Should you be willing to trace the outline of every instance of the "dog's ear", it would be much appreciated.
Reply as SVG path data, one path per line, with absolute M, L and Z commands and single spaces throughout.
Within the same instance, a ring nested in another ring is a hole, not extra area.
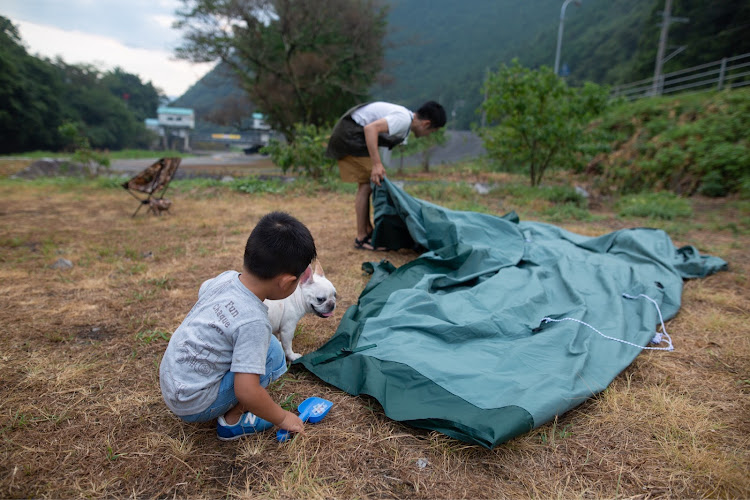
M 309 282 L 307 281 L 312 281 L 312 276 L 313 272 L 311 266 L 308 265 L 308 266 L 304 272 L 300 277 L 300 279 L 299 284 L 303 284 Z
M 316 260 L 314 274 L 320 276 L 325 276 L 323 269 L 319 261 Z

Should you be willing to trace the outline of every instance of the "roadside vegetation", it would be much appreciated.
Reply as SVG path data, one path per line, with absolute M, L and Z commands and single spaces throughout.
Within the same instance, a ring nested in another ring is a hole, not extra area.
M 580 147 L 590 158 L 586 166 L 578 168 L 594 179 L 597 187 L 604 190 L 633 193 L 645 190 L 667 190 L 682 195 L 702 194 L 711 197 L 721 197 L 735 192 L 750 197 L 750 89 L 697 94 L 665 98 L 649 99 L 625 103 L 613 107 L 590 124 L 586 140 Z
M 194 157 L 195 155 L 190 153 L 174 150 L 161 150 L 137 149 L 125 149 L 116 151 L 109 151 L 105 153 L 101 153 L 110 160 L 127 159 L 148 159 L 160 157 L 182 157 L 180 158 Z M 58 158 L 67 158 L 71 157 L 71 152 L 64 152 L 42 151 L 38 150 L 28 152 L 4 155 L 0 155 L 0 159 L 8 159 L 12 158 L 27 159 Z

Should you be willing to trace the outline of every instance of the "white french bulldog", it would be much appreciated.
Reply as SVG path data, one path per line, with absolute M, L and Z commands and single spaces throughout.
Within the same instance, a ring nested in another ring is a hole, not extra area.
M 268 316 L 274 333 L 281 342 L 287 359 L 290 363 L 302 356 L 292 351 L 292 342 L 298 321 L 307 313 L 313 313 L 323 318 L 327 318 L 332 315 L 336 305 L 337 294 L 334 286 L 325 276 L 320 263 L 316 261 L 314 272 L 311 266 L 301 275 L 298 286 L 293 294 L 283 300 L 273 300 L 267 299 L 263 302 L 268 306 Z

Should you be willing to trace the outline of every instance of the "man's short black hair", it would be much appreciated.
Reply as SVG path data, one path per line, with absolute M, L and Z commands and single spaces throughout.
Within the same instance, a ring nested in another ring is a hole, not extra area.
M 420 119 L 426 119 L 430 121 L 430 128 L 437 129 L 443 127 L 446 123 L 446 113 L 443 107 L 435 101 L 428 101 L 421 106 L 416 112 L 416 113 Z
M 316 250 L 314 240 L 307 227 L 294 217 L 284 212 L 272 212 L 262 217 L 251 233 L 247 241 L 244 254 L 244 265 L 247 271 L 262 279 L 270 279 L 284 273 L 299 277 L 316 256 Z

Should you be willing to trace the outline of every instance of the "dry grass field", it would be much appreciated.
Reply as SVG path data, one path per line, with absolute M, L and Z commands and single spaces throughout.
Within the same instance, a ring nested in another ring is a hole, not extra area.
M 142 212 L 131 218 L 136 202 L 123 191 L 92 183 L 0 181 L 0 494 L 4 498 L 137 497 L 354 498 L 750 498 L 750 215 L 747 201 L 691 199 L 694 216 L 688 220 L 663 222 L 617 216 L 606 202 L 596 204 L 587 221 L 546 218 L 555 208 L 545 201 L 519 201 L 490 194 L 459 203 L 444 193 L 432 202 L 460 208 L 468 203 L 499 215 L 514 208 L 524 220 L 547 220 L 580 234 L 597 235 L 625 227 L 657 225 L 669 231 L 677 245 L 691 244 L 730 263 L 730 271 L 685 283 L 682 310 L 667 326 L 676 347 L 675 352 L 645 351 L 605 391 L 547 425 L 490 450 L 390 421 L 374 398 L 349 396 L 296 366 L 270 389 L 271 397 L 290 408 L 312 395 L 328 398 L 336 404 L 325 420 L 307 427 L 307 436 L 280 445 L 272 432 L 224 443 L 216 439 L 214 424 L 184 424 L 161 401 L 157 368 L 169 337 L 196 300 L 199 284 L 225 270 L 240 268 L 245 240 L 259 217 L 280 208 L 300 218 L 312 231 L 326 275 L 338 289 L 339 305 L 333 319 L 306 318 L 300 323 L 294 346 L 301 353 L 312 352 L 333 334 L 344 311 L 355 302 L 369 279 L 361 273 L 361 262 L 387 258 L 398 267 L 417 256 L 409 251 L 379 253 L 354 250 L 353 191 L 300 186 L 278 194 L 247 194 L 222 186 L 174 183 L 171 213 L 158 218 Z M 462 181 L 498 181 L 489 174 L 466 174 Z M 71 269 L 50 268 L 61 257 L 74 263 Z M 446 179 L 439 172 L 422 178 Z

